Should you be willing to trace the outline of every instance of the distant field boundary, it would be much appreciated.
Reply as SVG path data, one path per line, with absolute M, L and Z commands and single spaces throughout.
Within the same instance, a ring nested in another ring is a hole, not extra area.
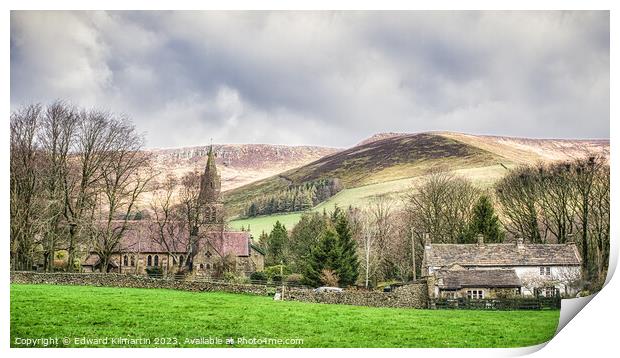
M 169 289 L 198 292 L 222 292 L 268 296 L 272 296 L 278 291 L 285 300 L 292 300 L 306 302 L 378 307 L 428 308 L 428 289 L 425 281 L 399 287 L 392 292 L 365 291 L 359 290 L 346 290 L 342 292 L 316 292 L 312 289 L 296 287 L 285 287 L 283 292 L 280 286 L 261 284 L 252 284 L 230 283 L 202 280 L 176 280 L 172 278 L 153 278 L 141 275 L 110 273 L 45 273 L 21 271 L 10 272 L 10 281 L 14 284 L 39 284 L 62 285 L 97 286 L 135 288 L 150 288 Z

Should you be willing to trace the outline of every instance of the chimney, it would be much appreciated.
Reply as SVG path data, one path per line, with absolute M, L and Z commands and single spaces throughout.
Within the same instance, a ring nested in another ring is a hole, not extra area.
M 480 234 L 478 234 L 477 237 L 477 244 L 480 245 L 484 244 L 484 235 Z
M 425 233 L 424 236 L 424 244 L 425 248 L 430 248 L 432 244 L 431 242 L 430 235 L 429 233 Z
M 524 241 L 522 237 L 517 237 L 515 241 L 516 243 L 517 248 L 522 249 L 524 246 Z

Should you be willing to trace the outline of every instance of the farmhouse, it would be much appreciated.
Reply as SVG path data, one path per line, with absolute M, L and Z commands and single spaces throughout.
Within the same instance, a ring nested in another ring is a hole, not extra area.
M 516 295 L 540 295 L 551 296 L 557 294 L 574 294 L 576 290 L 575 284 L 579 281 L 581 259 L 575 244 L 525 244 L 521 238 L 512 243 L 484 243 L 480 235 L 476 244 L 433 244 L 427 239 L 422 266 L 424 276 L 431 277 L 434 284 L 431 294 L 435 297 L 456 298 L 483 298 Z
M 145 274 L 150 271 L 158 271 L 163 273 L 176 272 L 187 265 L 188 255 L 192 258 L 192 273 L 197 276 L 213 276 L 225 265 L 228 270 L 247 276 L 256 271 L 262 271 L 264 267 L 264 252 L 252 243 L 250 232 L 225 230 L 224 207 L 221 197 L 221 180 L 216 167 L 212 147 L 209 152 L 207 164 L 201 179 L 198 201 L 204 210 L 202 223 L 196 236 L 190 236 L 189 230 L 183 226 L 170 240 L 160 240 L 156 239 L 159 228 L 156 222 L 148 220 L 132 221 L 123 235 L 118 250 L 109 262 L 107 270 L 112 272 Z M 106 271 L 101 266 L 101 259 L 94 253 L 90 253 L 82 263 L 83 271 Z

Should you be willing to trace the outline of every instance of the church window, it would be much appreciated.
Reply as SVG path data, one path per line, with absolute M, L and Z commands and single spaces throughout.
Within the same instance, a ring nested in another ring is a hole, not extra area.
M 124 266 L 128 266 L 128 256 L 126 255 L 124 255 L 123 260 L 123 264 Z
M 148 255 L 147 260 L 147 266 L 150 266 L 148 267 L 152 266 L 152 259 L 151 255 Z
M 180 255 L 179 262 L 179 266 L 183 266 L 184 264 L 184 256 L 182 255 Z
M 135 256 L 131 256 L 130 261 L 132 267 L 135 266 Z
M 158 255 L 155 255 L 154 258 L 154 266 L 159 266 L 159 259 Z
M 206 257 L 209 258 L 212 256 L 212 255 L 210 251 L 207 251 L 205 254 Z
M 200 269 L 203 269 L 205 267 L 203 266 L 205 265 L 201 264 L 199 265 Z
M 207 263 L 206 265 L 206 269 L 210 269 L 210 267 L 211 269 L 210 264 Z

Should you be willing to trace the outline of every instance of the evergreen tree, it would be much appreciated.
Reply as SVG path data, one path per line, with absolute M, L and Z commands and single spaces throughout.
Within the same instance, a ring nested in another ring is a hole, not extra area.
M 335 268 L 340 280 L 340 285 L 344 287 L 352 285 L 357 281 L 359 270 L 359 263 L 356 250 L 356 244 L 352 237 L 352 234 L 349 220 L 346 213 L 339 208 L 336 208 L 332 219 L 334 223 L 335 229 L 338 235 L 339 252 L 340 256 L 339 261 L 339 267 Z
M 335 229 L 330 226 L 322 233 L 318 242 L 313 247 L 306 263 L 304 272 L 303 283 L 310 286 L 317 287 L 321 285 L 321 274 L 324 269 L 336 271 L 340 264 L 340 253 L 338 235 Z
M 267 265 L 273 265 L 280 264 L 284 259 L 284 252 L 285 246 L 288 240 L 288 234 L 284 225 L 283 226 L 278 220 L 274 225 L 274 226 L 268 238 L 266 261 Z
M 495 213 L 491 199 L 486 195 L 482 195 L 475 204 L 469 226 L 466 234 L 464 240 L 466 242 L 472 243 L 476 241 L 476 236 L 479 234 L 483 234 L 485 242 L 499 243 L 504 241 L 505 233 L 502 231 L 498 217 Z
M 265 231 L 262 231 L 259 237 L 258 242 L 258 246 L 263 250 L 266 252 L 267 251 L 269 236 Z
M 328 223 L 319 213 L 313 212 L 303 213 L 299 221 L 292 229 L 287 252 L 287 258 L 293 270 L 299 272 L 303 271 L 303 265 L 307 260 L 313 246 L 317 243 L 320 236 L 327 228 Z

